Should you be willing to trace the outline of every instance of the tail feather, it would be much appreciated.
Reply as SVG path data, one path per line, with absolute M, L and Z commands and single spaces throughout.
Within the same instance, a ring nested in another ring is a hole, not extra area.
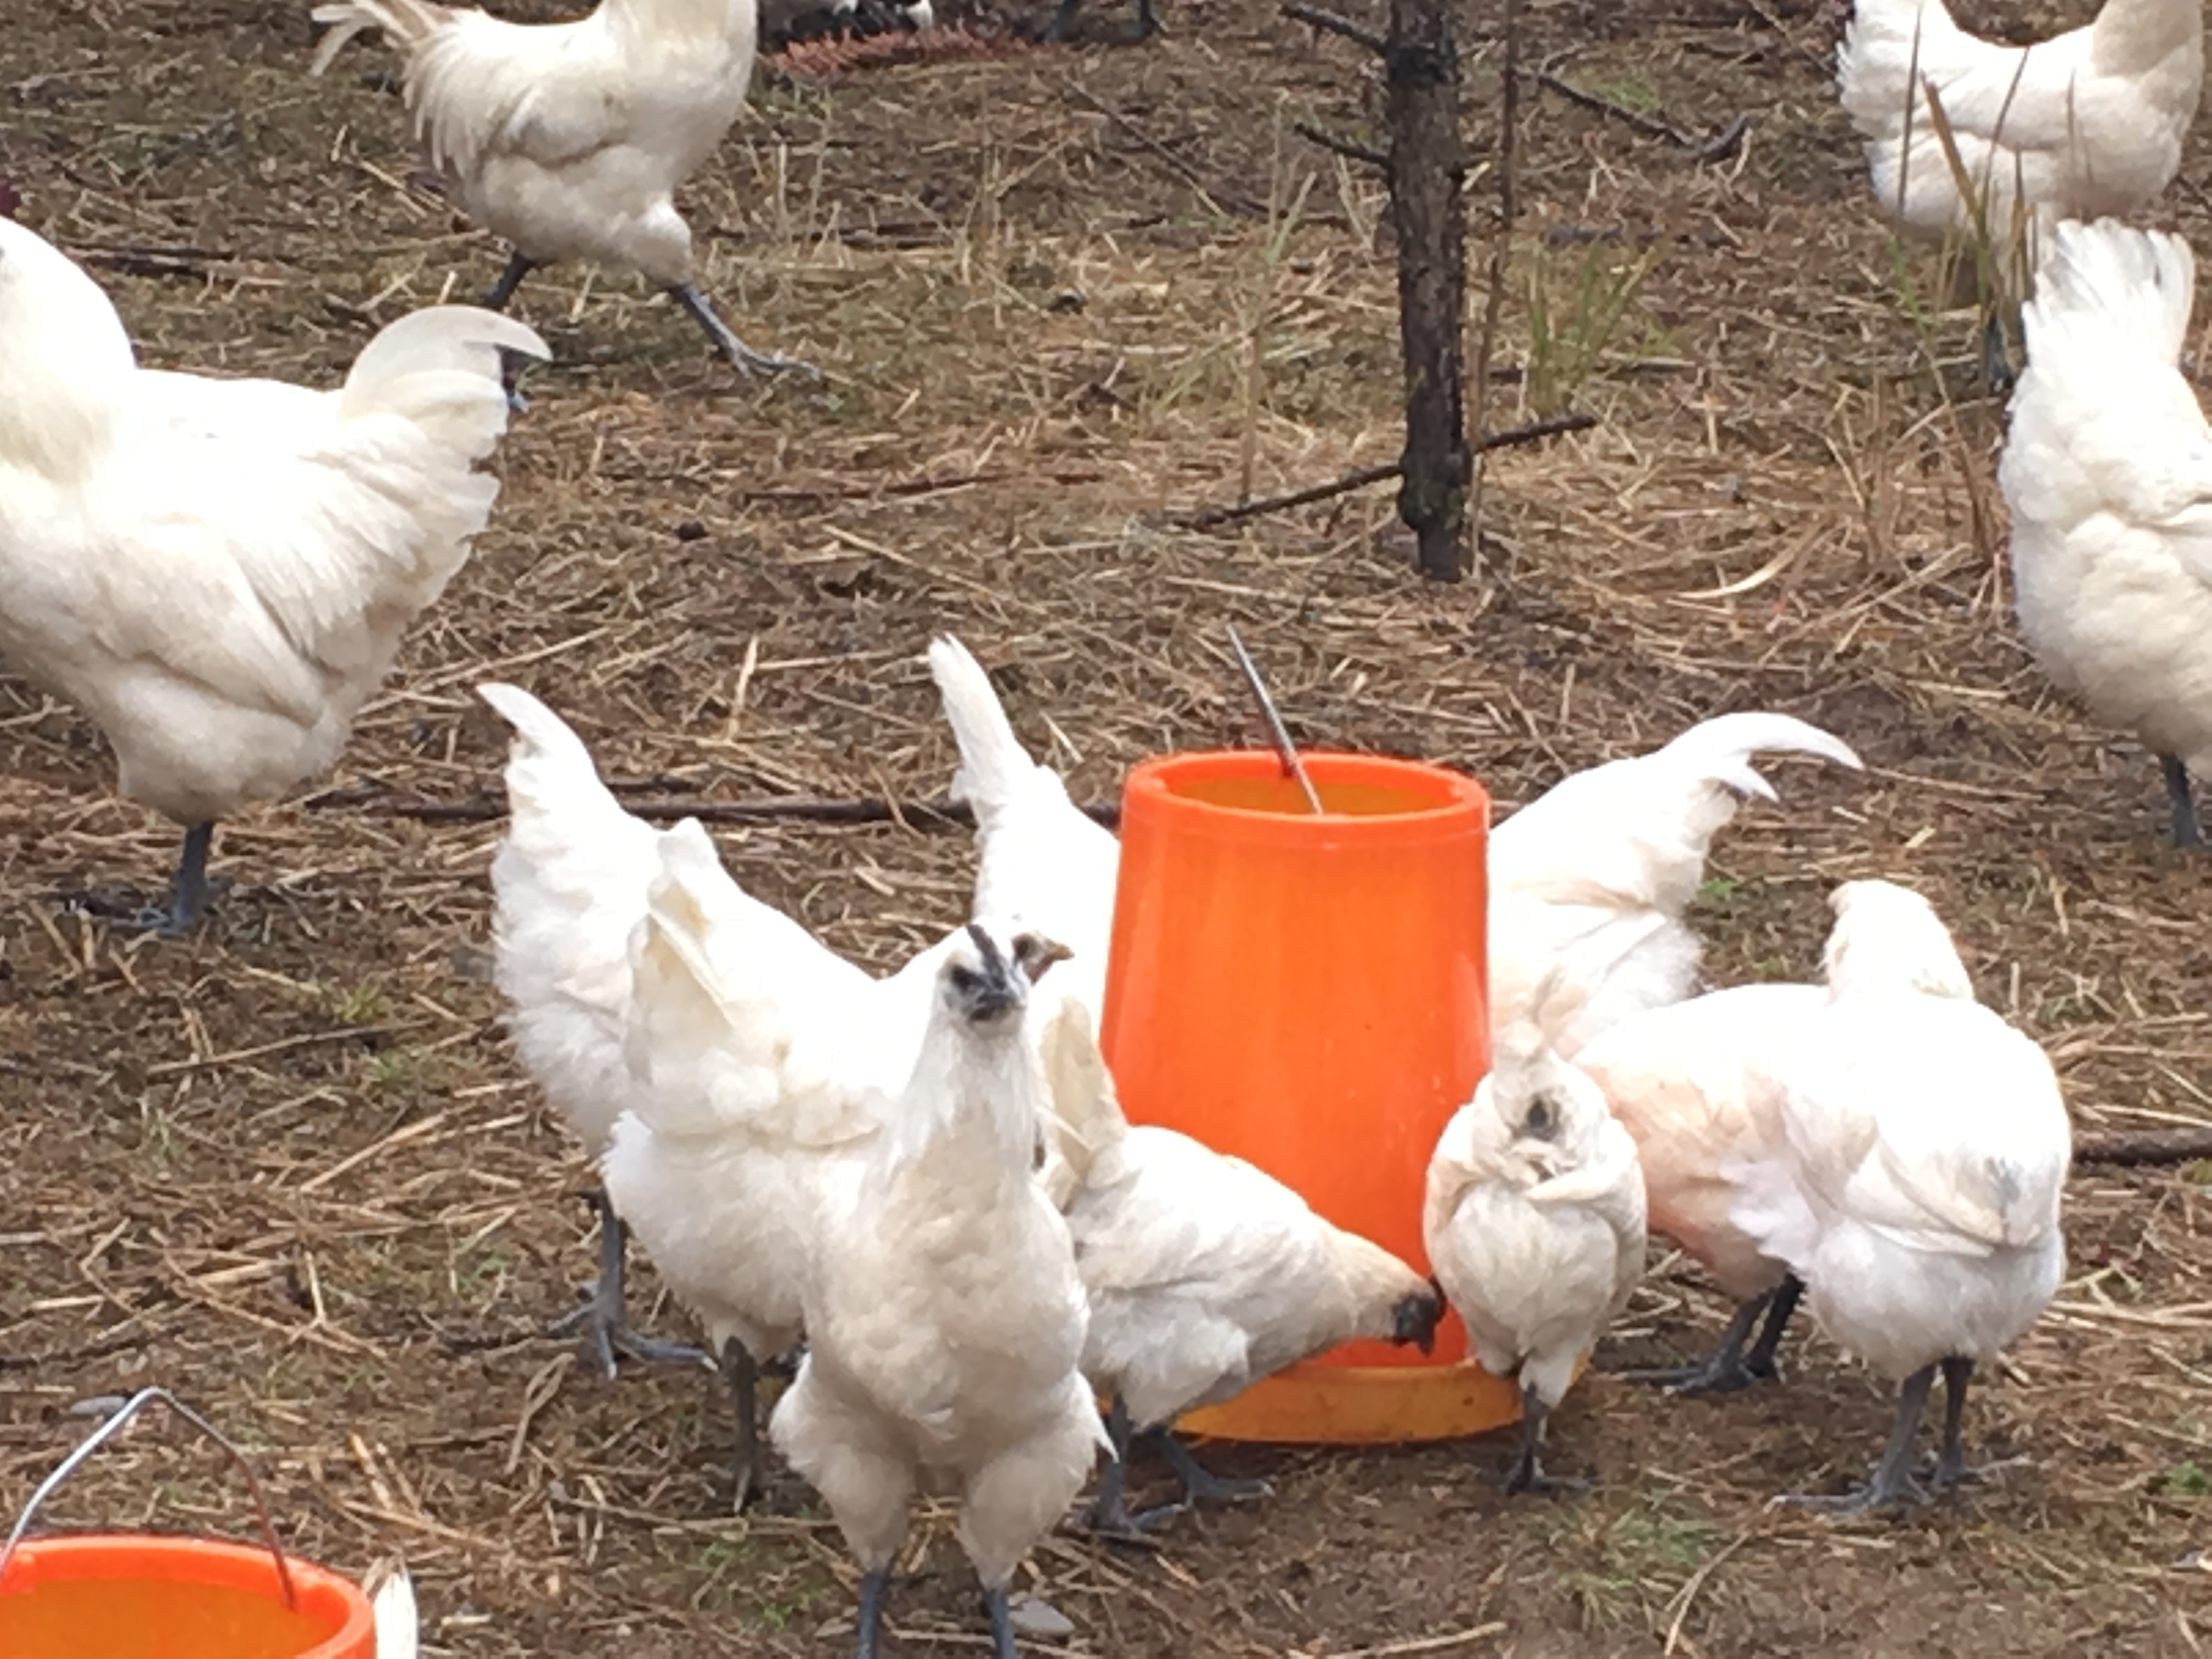
M 419 1645 L 419 1615 L 410 1578 L 404 1566 L 396 1569 L 376 1590 L 371 1603 L 375 1642 L 374 1659 L 416 1659 Z
M 623 1019 L 631 992 L 627 945 L 656 867 L 655 831 L 625 811 L 601 781 L 587 750 L 574 732 L 537 698 L 513 685 L 489 683 L 477 690 L 517 733 L 504 775 L 509 804 L 509 827 L 493 860 L 495 983 L 511 1005 L 510 1030 L 521 1059 L 595 1158 L 633 1091 L 623 1051 Z
M 1882 880 L 1858 880 L 1838 885 L 1830 898 L 1837 919 L 1825 949 L 1825 973 L 1832 994 L 1845 995 L 1857 990 L 1911 990 L 1934 996 L 1973 1001 L 1973 986 L 1948 931 L 1923 896 L 1899 885 Z
M 689 818 L 658 838 L 657 868 L 629 952 L 634 989 L 624 1049 L 634 1077 L 652 1084 L 631 1107 L 657 1133 L 697 1133 L 742 1124 L 802 1145 L 830 1146 L 873 1129 L 871 1103 L 847 1074 L 858 1042 L 852 1024 L 868 1012 L 860 1002 L 876 981 L 821 944 L 799 924 L 748 894 L 731 878 L 702 826 Z
M 2108 218 L 2091 223 L 2069 222 L 2057 227 L 2043 258 L 2034 296 L 2022 310 L 2030 363 L 2063 368 L 2062 359 L 2104 374 L 2147 357 L 2165 367 L 2177 366 L 2186 336 L 2195 292 L 2194 256 L 2186 240 L 2168 233 L 2142 230 Z
M 338 406 L 342 420 L 385 414 L 398 415 L 422 428 L 442 446 L 477 459 L 489 453 L 506 428 L 513 404 L 505 382 L 510 357 L 550 362 L 550 351 L 540 336 L 520 322 L 486 310 L 467 306 L 434 306 L 410 313 L 381 330 L 357 357 L 346 379 Z
M 450 10 L 428 0 L 337 0 L 316 7 L 309 13 L 313 21 L 328 27 L 309 66 L 310 76 L 320 76 L 343 46 L 357 34 L 374 29 L 383 32 L 404 53 L 411 51 L 450 21 Z
M 1041 770 L 1015 733 L 985 671 L 961 642 L 949 635 L 933 639 L 927 654 L 962 757 L 949 791 L 953 799 L 968 803 L 975 813 L 980 828 L 987 828 L 1002 816 L 1018 792 Z
M 1793 717 L 1768 711 L 1721 715 L 1692 727 L 1656 752 L 1595 767 L 1566 779 L 1503 823 L 1492 836 L 1490 855 L 1492 890 L 1581 904 L 1650 905 L 1678 917 L 1697 891 L 1711 837 L 1734 817 L 1739 794 L 1777 799 L 1773 788 L 1751 763 L 1761 752 L 1812 754 L 1856 770 L 1863 765 L 1854 750 L 1835 736 Z

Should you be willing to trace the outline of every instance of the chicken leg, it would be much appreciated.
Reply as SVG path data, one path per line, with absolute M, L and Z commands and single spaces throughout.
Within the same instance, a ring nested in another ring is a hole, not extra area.
M 2185 763 L 2179 757 L 2169 755 L 2159 757 L 2171 804 L 2172 835 L 2177 848 L 2200 848 L 2206 845 L 2193 799 L 2191 781 Z
M 1503 1490 L 1508 1496 L 1526 1491 L 1544 1493 L 1587 1491 L 1589 1482 L 1571 1479 L 1550 1476 L 1542 1472 L 1539 1455 L 1544 1425 L 1550 1409 L 1533 1384 L 1523 1384 L 1522 1390 L 1522 1425 L 1519 1441 L 1503 1481 Z
M 1268 1495 L 1272 1490 L 1265 1481 L 1229 1480 L 1205 1470 L 1170 1430 L 1164 1427 L 1133 1433 L 1125 1401 L 1116 1395 L 1104 1421 L 1113 1453 L 1092 1503 L 1084 1515 L 1082 1525 L 1103 1536 L 1139 1541 L 1151 1526 L 1191 1507 L 1197 1500 L 1236 1501 Z M 1184 1488 L 1180 1500 L 1132 1514 L 1125 1508 L 1124 1495 L 1127 1462 L 1133 1443 L 1152 1444 Z
M 211 848 L 214 824 L 211 821 L 191 824 L 185 829 L 179 860 L 173 878 L 170 896 L 166 905 L 147 910 L 140 915 L 137 924 L 164 937 L 177 937 L 190 930 L 203 915 L 208 895 L 207 863 Z
M 1903 1503 L 1926 1503 L 1928 1495 L 1910 1474 L 1913 1443 L 1938 1368 L 1933 1363 L 1910 1375 L 1899 1387 L 1896 1413 L 1885 1452 L 1867 1485 L 1839 1496 L 1784 1494 L 1773 1500 L 1778 1505 L 1818 1510 L 1838 1516 L 1864 1513 Z M 1962 1375 L 1951 1400 L 1962 1410 L 1965 1381 Z M 1947 1360 L 1947 1391 L 1950 1385 Z
M 537 267 L 538 263 L 517 252 L 512 253 L 500 276 L 481 301 L 482 307 L 499 313 L 503 310 L 523 280 Z
M 991 1628 L 992 1659 L 1018 1659 L 1006 1590 L 1002 1587 L 986 1590 L 985 1600 Z
M 741 1513 L 762 1477 L 757 1417 L 757 1382 L 759 1368 L 753 1356 L 742 1342 L 733 1338 L 724 1343 L 720 1366 L 731 1388 L 736 1418 L 737 1443 L 734 1459 L 735 1476 L 732 1512 Z
M 771 374 L 794 371 L 819 380 L 820 372 L 806 362 L 778 353 L 759 351 L 744 344 L 717 314 L 704 295 L 695 285 L 685 283 L 668 289 L 669 295 L 696 322 L 724 359 L 745 374 L 758 372 Z
M 856 1659 L 878 1659 L 881 1625 L 890 1578 L 888 1567 L 865 1573 L 860 1580 L 857 1620 Z
M 1803 1291 L 1802 1282 L 1789 1275 L 1779 1286 L 1747 1299 L 1736 1310 L 1717 1346 L 1702 1359 L 1680 1366 L 1620 1372 L 1621 1380 L 1663 1386 L 1686 1398 L 1736 1392 L 1779 1375 L 1774 1357 L 1784 1328 Z M 1747 1353 L 1745 1345 L 1762 1312 L 1766 1317 Z
M 629 1328 L 626 1317 L 625 1294 L 627 1227 L 613 1209 L 603 1188 L 590 1188 L 582 1196 L 600 1220 L 599 1272 L 589 1294 L 580 1306 L 546 1328 L 546 1336 L 560 1337 L 582 1328 L 588 1331 L 591 1349 L 608 1378 L 616 1376 L 617 1352 L 641 1360 L 694 1364 L 708 1364 L 708 1355 L 696 1347 L 641 1335 Z

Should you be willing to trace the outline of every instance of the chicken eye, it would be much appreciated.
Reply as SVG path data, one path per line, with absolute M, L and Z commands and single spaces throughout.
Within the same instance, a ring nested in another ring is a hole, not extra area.
M 948 974 L 949 981 L 956 990 L 963 994 L 974 993 L 981 984 L 981 976 L 967 968 L 955 965 Z

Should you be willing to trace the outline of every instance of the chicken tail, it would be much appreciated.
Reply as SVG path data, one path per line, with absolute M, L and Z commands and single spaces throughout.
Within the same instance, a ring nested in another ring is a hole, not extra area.
M 1843 883 L 1830 895 L 1836 920 L 1826 945 L 1823 963 L 1832 994 L 1843 996 L 1858 989 L 1912 990 L 1929 995 L 1974 1000 L 1973 987 L 1950 934 L 1924 896 L 1900 885 L 1879 879 Z
M 550 349 L 534 331 L 516 320 L 472 306 L 434 306 L 410 313 L 383 329 L 359 355 L 347 377 L 340 398 L 341 419 L 398 414 L 425 430 L 443 447 L 477 459 L 489 453 L 506 428 L 515 402 L 508 381 L 518 361 L 550 362 Z
M 1128 1130 L 1109 1071 L 1097 1042 L 1091 1016 L 1079 999 L 1064 996 L 1047 1020 L 1039 1039 L 1048 1095 L 1044 1134 L 1044 1165 L 1039 1178 L 1057 1207 L 1063 1207 L 1086 1182 L 1099 1155 L 1124 1137 Z
M 495 894 L 494 979 L 512 1008 L 508 1024 L 521 1058 L 595 1157 L 629 1091 L 620 1024 L 630 997 L 627 946 L 655 866 L 655 831 L 625 811 L 603 784 L 583 743 L 564 721 L 529 693 L 507 684 L 479 684 L 478 695 L 514 728 L 515 738 L 505 773 L 510 819 L 489 872 Z
M 419 1643 L 418 1612 L 410 1575 L 403 1566 L 396 1568 L 377 1589 L 372 1601 L 375 1659 L 416 1659 Z
M 315 23 L 329 26 L 309 66 L 310 76 L 320 76 L 343 46 L 357 34 L 372 29 L 382 32 L 404 52 L 410 52 L 451 21 L 451 10 L 429 0 L 336 0 L 314 8 L 309 15 Z
M 949 790 L 952 799 L 969 804 L 981 826 L 1002 815 L 1037 766 L 1014 732 L 987 673 L 963 645 L 951 635 L 933 639 L 927 654 L 962 757 Z
M 2069 222 L 2058 225 L 2045 253 L 2033 299 L 2022 308 L 2030 367 L 2063 376 L 2075 363 L 2108 378 L 2118 364 L 2138 363 L 2146 358 L 2168 368 L 2178 364 L 2190 320 L 2195 286 L 2194 259 L 2189 243 L 2172 234 L 2139 229 L 2109 218 L 2089 223 Z

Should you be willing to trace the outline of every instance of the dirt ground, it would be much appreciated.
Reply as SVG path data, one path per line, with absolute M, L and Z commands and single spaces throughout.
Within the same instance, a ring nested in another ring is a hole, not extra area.
M 584 1168 L 506 1048 L 486 968 L 494 811 L 432 819 L 413 804 L 495 804 L 504 741 L 468 687 L 494 675 L 532 685 L 577 724 L 608 771 L 655 795 L 937 798 L 951 764 L 919 652 L 949 626 L 998 670 L 1019 727 L 1095 799 L 1147 752 L 1256 737 L 1219 637 L 1234 619 L 1262 657 L 1299 739 L 1420 756 L 1480 775 L 1505 811 L 1577 766 L 1651 745 L 1711 713 L 1765 705 L 1825 723 L 1868 757 L 1863 778 L 1798 765 L 1723 839 L 1698 915 L 1717 981 L 1814 975 L 1831 883 L 1889 874 L 1936 898 L 1988 999 L 2049 1046 L 2085 1130 L 2206 1118 L 2209 863 L 2169 848 L 2154 766 L 2049 692 L 2008 625 L 1994 407 L 1967 396 L 1968 319 L 1917 325 L 1899 287 L 1930 276 L 1875 220 L 1826 70 L 1840 15 L 1755 0 L 1529 1 L 1528 58 L 1696 137 L 1747 113 L 1748 149 L 1720 163 L 1549 94 L 1531 96 L 1492 427 L 1570 400 L 1595 429 L 1494 459 L 1479 577 L 1446 588 L 1415 580 L 1384 489 L 1201 533 L 1171 514 L 1310 483 L 1395 455 L 1398 348 L 1378 185 L 1291 132 L 1294 118 L 1372 136 L 1367 64 L 1255 0 L 1166 0 L 1167 39 L 1134 47 L 1119 0 L 1088 0 L 1081 46 L 970 52 L 811 78 L 775 70 L 689 203 L 724 308 L 748 338 L 819 362 L 821 386 L 736 379 L 665 301 L 575 270 L 538 274 L 518 303 L 556 351 L 497 462 L 506 489 L 472 562 L 419 628 L 329 784 L 222 827 L 216 920 L 180 943 L 117 932 L 102 918 L 166 877 L 174 831 L 118 799 L 98 733 L 24 684 L 0 677 L 0 1504 L 9 1513 L 86 1425 L 71 1403 L 161 1381 L 253 1449 L 294 1547 L 351 1572 L 404 1553 L 438 1656 L 817 1654 L 844 1644 L 852 1570 L 811 1492 L 781 1470 L 757 1514 L 727 1517 L 728 1417 L 705 1376 L 636 1368 L 610 1386 L 535 1331 L 590 1270 Z M 1796 1348 L 1787 1384 L 1723 1403 L 1679 1402 L 1593 1375 L 1554 1420 L 1555 1466 L 1597 1479 L 1583 1498 L 1501 1500 L 1498 1440 L 1373 1454 L 1215 1448 L 1221 1466 L 1273 1480 L 1273 1500 L 1184 1518 L 1155 1556 L 1054 1536 L 1024 1573 L 1078 1627 L 1029 1651 L 1116 1655 L 2197 1654 L 2212 1622 L 2200 1550 L 2212 1486 L 2210 1167 L 2080 1170 L 2069 1190 L 2069 1282 L 1972 1414 L 1979 1448 L 2021 1461 L 1966 1499 L 1905 1519 L 1834 1526 L 1765 1503 L 1856 1479 L 1888 1422 L 1883 1389 L 1816 1338 Z M 0 175 L 108 288 L 151 363 L 334 381 L 378 322 L 489 283 L 501 252 L 418 184 L 381 47 L 364 41 L 314 83 L 304 8 L 225 0 L 3 0 Z M 785 824 L 722 835 L 738 878 L 870 963 L 889 963 L 961 916 L 972 864 L 964 836 Z M 63 1495 L 56 1522 L 243 1530 L 242 1499 L 185 1437 L 146 1430 Z M 945 1515 L 916 1528 L 893 1607 L 902 1652 L 976 1647 L 982 1631 Z M 1718 1328 L 1717 1297 L 1661 1249 L 1604 1365 L 1690 1352 Z M 1489 9 L 1465 15 L 1474 201 L 1491 201 L 1498 52 Z M 2160 216 L 2209 242 L 2195 157 Z M 2018 32 L 2081 21 L 2081 17 L 1978 4 L 1966 21 Z

